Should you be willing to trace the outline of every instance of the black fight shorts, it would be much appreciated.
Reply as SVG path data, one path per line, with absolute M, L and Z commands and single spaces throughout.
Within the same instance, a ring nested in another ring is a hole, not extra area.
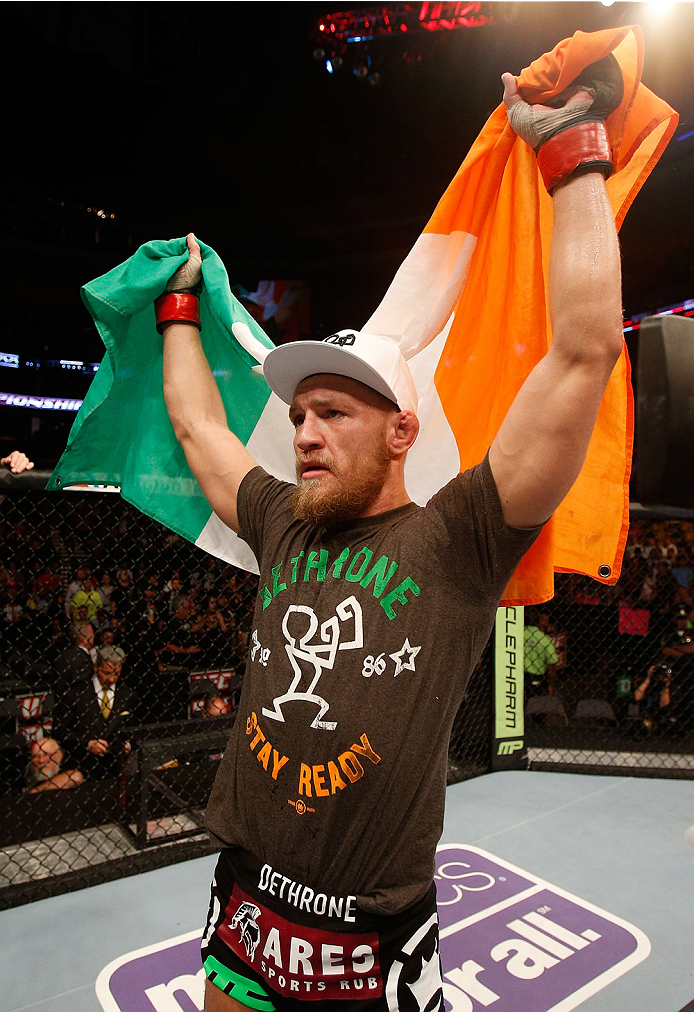
M 307 1002 L 319 1003 L 315 1012 L 443 1012 L 443 1004 L 435 885 L 417 904 L 394 916 L 370 916 L 357 908 L 354 896 L 339 897 L 317 892 L 237 850 L 222 850 L 212 883 L 210 907 L 202 944 L 202 959 L 207 980 L 241 1003 L 260 1012 L 297 1012 Z

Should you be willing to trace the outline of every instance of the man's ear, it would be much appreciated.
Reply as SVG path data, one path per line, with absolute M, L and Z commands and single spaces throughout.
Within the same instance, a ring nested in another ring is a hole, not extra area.
M 419 422 L 415 414 L 409 410 L 404 410 L 397 414 L 391 434 L 390 447 L 394 453 L 399 455 L 407 452 L 415 442 L 419 431 Z

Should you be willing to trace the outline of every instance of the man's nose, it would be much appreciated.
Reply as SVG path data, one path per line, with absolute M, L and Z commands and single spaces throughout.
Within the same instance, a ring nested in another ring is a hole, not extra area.
M 303 452 L 307 452 L 311 449 L 317 448 L 323 446 L 323 438 L 320 426 L 319 421 L 316 417 L 307 414 L 304 419 L 301 425 L 297 427 L 295 434 L 295 446 Z

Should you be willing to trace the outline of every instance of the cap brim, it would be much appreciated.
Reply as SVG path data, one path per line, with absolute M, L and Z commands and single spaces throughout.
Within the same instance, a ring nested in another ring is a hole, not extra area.
M 301 341 L 279 346 L 268 353 L 263 364 L 263 373 L 268 384 L 275 394 L 287 404 L 291 405 L 297 385 L 307 377 L 318 374 L 335 374 L 356 380 L 375 390 L 397 405 L 396 395 L 378 372 L 346 348 L 337 345 L 314 341 Z

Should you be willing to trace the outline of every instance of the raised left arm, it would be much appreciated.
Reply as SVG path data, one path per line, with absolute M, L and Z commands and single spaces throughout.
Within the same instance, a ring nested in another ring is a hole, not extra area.
M 508 525 L 529 528 L 545 522 L 568 493 L 583 465 L 603 393 L 623 347 L 621 300 L 620 257 L 614 220 L 601 171 L 587 171 L 556 185 L 553 191 L 554 218 L 549 273 L 549 307 L 553 339 L 547 354 L 530 373 L 506 415 L 490 449 L 490 462 Z

